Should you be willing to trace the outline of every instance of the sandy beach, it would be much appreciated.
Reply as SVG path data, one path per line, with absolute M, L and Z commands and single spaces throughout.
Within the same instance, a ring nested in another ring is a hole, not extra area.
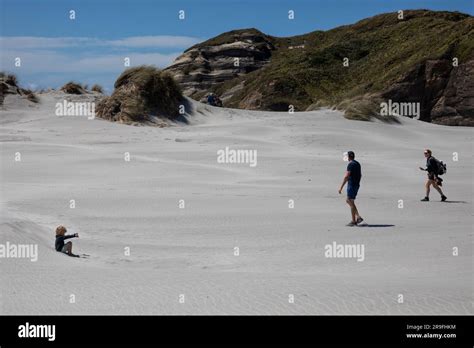
M 440 126 L 402 117 L 399 124 L 346 120 L 339 111 L 325 110 L 293 113 L 237 110 L 211 107 L 192 101 L 187 124 L 175 124 L 167 128 L 130 126 L 86 117 L 59 117 L 54 114 L 55 104 L 65 98 L 60 92 L 40 94 L 40 105 L 30 104 L 16 96 L 8 96 L 0 113 L 1 171 L 1 243 L 38 245 L 38 261 L 23 258 L 0 258 L 0 314 L 416 314 L 473 314 L 472 262 L 473 234 L 473 133 L 471 128 Z M 356 202 L 368 227 L 345 227 L 350 218 L 344 195 L 337 192 L 346 168 L 343 153 L 352 149 L 362 166 L 363 181 Z M 424 165 L 423 148 L 428 148 L 449 166 L 444 187 L 449 202 L 441 203 L 434 189 L 429 202 L 422 202 L 426 175 L 417 168 Z M 54 230 L 60 223 L 81 237 L 73 240 L 74 252 L 89 254 L 88 258 L 70 258 L 54 250 Z M 217 153 L 224 148 L 257 150 L 257 165 L 217 162 Z M 325 246 L 334 243 L 364 245 L 364 259 L 325 257 Z M 130 161 L 124 160 L 124 153 L 130 153 Z M 16 152 L 21 154 L 21 161 L 15 161 Z M 453 152 L 458 154 L 459 161 L 453 161 Z M 70 200 L 75 200 L 75 209 L 70 208 Z

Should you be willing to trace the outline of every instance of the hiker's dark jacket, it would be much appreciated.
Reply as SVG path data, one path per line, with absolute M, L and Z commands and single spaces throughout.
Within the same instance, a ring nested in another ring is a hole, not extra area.
M 435 158 L 431 156 L 427 159 L 426 166 L 426 171 L 430 174 L 438 174 L 438 165 Z
M 62 236 L 58 235 L 57 237 L 56 235 L 55 246 L 56 251 L 57 251 L 61 252 L 63 247 L 65 243 L 63 242 L 67 239 L 73 238 L 76 236 L 74 235 L 66 235 Z

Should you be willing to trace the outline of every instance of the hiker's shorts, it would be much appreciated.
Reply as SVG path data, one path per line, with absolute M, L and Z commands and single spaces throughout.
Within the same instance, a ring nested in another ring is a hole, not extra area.
M 347 188 L 347 198 L 352 199 L 350 200 L 355 200 L 360 186 L 348 185 Z

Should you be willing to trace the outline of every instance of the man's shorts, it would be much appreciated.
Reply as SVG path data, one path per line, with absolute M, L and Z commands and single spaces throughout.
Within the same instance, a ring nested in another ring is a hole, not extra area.
M 350 200 L 355 200 L 360 186 L 358 184 L 357 186 L 353 185 L 348 185 L 347 188 L 347 198 L 352 199 Z

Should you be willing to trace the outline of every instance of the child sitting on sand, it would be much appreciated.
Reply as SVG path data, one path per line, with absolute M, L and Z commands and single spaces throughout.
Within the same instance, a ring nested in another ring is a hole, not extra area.
M 56 234 L 55 247 L 56 251 L 65 253 L 66 254 L 70 256 L 77 257 L 80 255 L 76 255 L 72 253 L 72 242 L 70 241 L 66 243 L 64 242 L 67 238 L 68 239 L 76 237 L 79 237 L 77 233 L 70 235 L 66 235 L 64 234 L 68 231 L 67 230 L 64 226 L 61 225 L 56 228 Z

